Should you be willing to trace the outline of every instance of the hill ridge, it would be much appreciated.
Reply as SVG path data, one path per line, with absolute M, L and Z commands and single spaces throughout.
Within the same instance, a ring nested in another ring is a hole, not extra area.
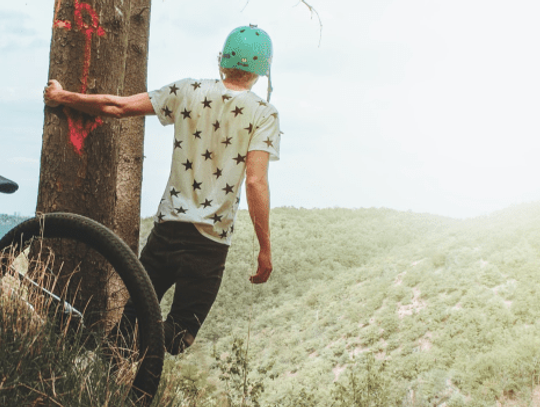
M 408 405 L 402 401 L 412 394 L 419 405 L 454 406 L 462 405 L 493 406 L 513 397 L 522 401 L 534 396 L 531 382 L 537 370 L 530 362 L 540 359 L 540 276 L 537 272 L 540 258 L 540 203 L 515 206 L 484 217 L 462 220 L 383 209 L 311 209 L 277 208 L 272 210 L 271 227 L 275 270 L 268 284 L 251 288 L 246 278 L 255 269 L 256 249 L 248 212 L 240 211 L 222 289 L 193 349 L 176 363 L 193 374 L 193 366 L 205 359 L 208 367 L 215 366 L 209 356 L 213 349 L 228 349 L 236 339 L 247 340 L 248 325 L 251 332 L 250 357 L 252 379 L 264 383 L 263 405 L 291 405 L 303 392 L 327 403 L 313 405 L 331 405 L 332 394 L 339 384 L 346 384 L 352 373 L 362 378 L 362 371 L 355 370 L 373 355 L 375 362 L 386 366 L 380 377 L 390 384 L 394 405 Z

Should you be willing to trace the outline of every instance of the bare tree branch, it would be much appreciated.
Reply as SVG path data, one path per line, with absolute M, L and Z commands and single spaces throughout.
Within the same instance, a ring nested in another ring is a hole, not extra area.
M 314 14 L 315 15 L 319 21 L 320 30 L 319 47 L 320 47 L 322 39 L 322 34 L 323 26 L 322 21 L 319 14 L 315 8 L 309 4 L 304 0 L 300 0 L 300 3 L 302 3 L 308 8 L 311 13 L 311 17 L 312 19 Z
M 319 22 L 320 30 L 319 47 L 320 47 L 322 39 L 322 34 L 323 26 L 322 21 L 319 14 L 316 9 L 304 0 L 300 0 L 300 3 L 304 4 L 309 10 L 311 14 L 312 19 L 314 14 L 317 18 Z M 247 0 L 246 4 L 245 5 L 241 11 L 242 12 L 246 9 L 249 4 L 250 0 Z

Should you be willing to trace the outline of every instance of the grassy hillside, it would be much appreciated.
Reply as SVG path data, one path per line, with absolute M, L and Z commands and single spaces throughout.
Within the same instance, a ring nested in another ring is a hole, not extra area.
M 514 207 L 485 217 L 464 221 L 383 209 L 329 209 L 313 210 L 282 208 L 273 210 L 271 219 L 275 271 L 267 285 L 251 286 L 247 278 L 256 268 L 256 242 L 247 212 L 240 212 L 223 285 L 215 305 L 193 347 L 183 356 L 167 360 L 168 385 L 184 392 L 184 405 L 226 405 L 226 398 L 231 405 L 250 405 L 273 406 L 530 406 L 538 398 L 540 373 L 540 203 Z M 148 231 L 151 220 L 144 220 L 142 229 Z
M 271 223 L 275 269 L 268 284 L 252 286 L 247 279 L 256 269 L 257 244 L 247 211 L 240 211 L 222 288 L 216 302 L 195 343 L 183 356 L 167 358 L 160 395 L 154 404 L 161 406 L 368 407 L 499 407 L 540 407 L 540 203 L 512 207 L 485 217 L 461 221 L 429 215 L 381 209 L 312 209 L 280 208 L 272 211 Z M 132 405 L 123 401 L 127 389 L 110 387 L 112 382 L 95 364 L 85 364 L 70 377 L 75 353 L 56 349 L 64 343 L 51 335 L 51 346 L 56 350 L 35 358 L 34 351 L 44 349 L 44 338 L 13 339 L 11 325 L 22 324 L 26 320 L 2 304 L 0 315 L 0 361 L 0 377 L 0 405 L 19 405 L 8 392 L 26 393 L 48 405 L 44 400 L 67 400 L 61 405 L 90 406 L 112 403 L 118 407 Z M 142 221 L 143 242 L 149 231 L 152 220 Z M 168 294 L 162 304 L 165 313 L 172 298 Z M 60 377 L 53 373 L 52 365 L 64 372 Z

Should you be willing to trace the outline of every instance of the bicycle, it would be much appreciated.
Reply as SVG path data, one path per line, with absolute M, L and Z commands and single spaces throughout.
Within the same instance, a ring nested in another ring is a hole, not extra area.
M 123 366 L 124 377 L 132 378 L 131 393 L 141 405 L 149 405 L 158 388 L 164 359 L 164 337 L 158 300 L 150 280 L 144 268 L 130 248 L 108 228 L 84 216 L 68 213 L 51 213 L 39 215 L 23 222 L 13 228 L 0 239 L 0 279 L 10 275 L 24 289 L 16 291 L 28 309 L 35 313 L 38 308 L 46 310 L 34 319 L 39 323 L 44 323 L 44 318 L 52 318 L 55 328 L 67 341 L 76 340 L 83 344 L 90 354 L 90 359 L 99 353 L 118 375 L 119 365 Z M 96 313 L 85 306 L 79 308 L 70 302 L 74 297 L 69 297 L 67 288 L 58 294 L 58 281 L 53 270 L 54 258 L 43 253 L 45 247 L 76 241 L 78 252 L 82 246 L 92 259 L 101 255 L 110 266 L 105 280 L 110 293 L 106 300 L 107 308 Z M 129 297 L 133 298 L 137 313 L 137 328 L 135 332 L 134 349 L 125 350 L 125 344 L 120 344 L 112 337 L 111 332 L 123 308 L 123 301 Z M 17 184 L 0 176 L 0 192 L 13 193 L 18 189 Z M 38 259 L 43 266 L 41 274 L 35 271 Z

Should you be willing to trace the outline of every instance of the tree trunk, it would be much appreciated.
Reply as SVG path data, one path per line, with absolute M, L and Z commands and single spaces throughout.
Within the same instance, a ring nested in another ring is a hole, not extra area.
M 120 132 L 121 123 L 115 120 L 84 115 L 63 107 L 53 108 L 45 107 L 45 114 L 37 211 L 45 213 L 63 211 L 85 215 L 111 228 L 114 224 L 116 181 L 117 144 L 115 135 Z M 130 0 L 56 0 L 50 56 L 49 78 L 58 80 L 68 90 L 84 93 L 100 93 L 123 94 L 125 60 L 129 31 Z M 80 248 L 62 243 L 53 248 L 57 265 L 63 263 L 59 290 L 63 290 L 69 279 L 69 297 L 77 297 L 77 302 L 84 307 L 92 296 L 91 309 L 105 310 L 107 277 L 106 267 L 93 254 L 82 253 Z M 72 276 L 71 269 L 80 271 Z M 83 284 L 80 276 L 86 276 Z
M 118 156 L 115 225 L 115 231 L 131 248 L 137 255 L 139 250 L 140 211 L 144 138 L 145 121 L 144 117 L 135 117 L 122 120 L 120 133 L 117 138 L 118 148 Z M 150 6 L 151 0 L 131 0 L 131 6 L 130 29 L 125 70 L 124 85 L 124 95 L 128 96 L 146 91 L 148 45 L 150 21 Z
M 121 120 L 121 129 L 116 138 L 117 144 L 117 161 L 116 202 L 114 220 L 114 231 L 125 241 L 136 255 L 139 250 L 140 218 L 140 211 L 144 139 L 145 117 L 133 117 Z M 131 0 L 130 23 L 130 28 L 124 76 L 124 84 L 123 95 L 128 96 L 146 91 L 148 44 L 150 19 L 150 0 Z M 121 294 L 109 297 L 109 309 L 118 311 L 117 315 L 111 315 L 111 319 L 116 319 L 128 298 L 127 291 L 120 291 Z M 110 284 L 122 286 L 118 278 L 111 278 Z

